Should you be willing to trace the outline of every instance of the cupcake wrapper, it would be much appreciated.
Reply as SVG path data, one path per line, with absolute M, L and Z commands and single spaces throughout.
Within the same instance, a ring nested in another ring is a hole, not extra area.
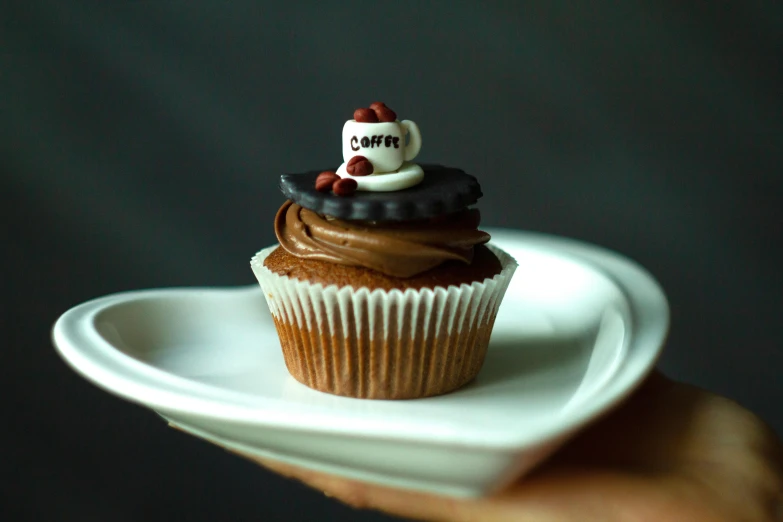
M 276 245 L 258 252 L 251 261 L 251 267 L 263 290 L 279 335 L 286 365 L 293 377 L 311 388 L 334 394 L 359 398 L 394 399 L 414 398 L 442 394 L 460 387 L 475 378 L 481 368 L 498 308 L 517 265 L 513 258 L 498 248 L 489 246 L 501 263 L 502 271 L 491 279 L 446 288 L 394 290 L 325 286 L 278 275 L 263 266 L 264 259 L 275 249 Z

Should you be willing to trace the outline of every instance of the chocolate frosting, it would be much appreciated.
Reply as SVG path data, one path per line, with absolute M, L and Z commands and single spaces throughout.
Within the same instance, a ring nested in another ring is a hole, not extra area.
M 473 246 L 489 242 L 489 234 L 479 231 L 480 214 L 477 209 L 467 209 L 434 219 L 392 223 L 388 222 L 346 221 L 323 216 L 288 200 L 279 209 L 275 219 L 275 232 L 281 246 L 289 253 L 300 258 L 320 260 L 340 264 L 365 267 L 395 277 L 407 278 L 431 269 L 449 260 L 457 260 L 469 264 L 473 260 Z

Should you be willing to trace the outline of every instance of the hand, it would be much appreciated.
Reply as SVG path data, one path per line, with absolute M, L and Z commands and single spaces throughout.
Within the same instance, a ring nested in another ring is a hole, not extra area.
M 591 522 L 652 521 L 656 522 L 783 521 L 783 459 L 780 442 L 773 432 L 755 416 L 729 400 L 654 374 L 626 403 L 579 435 L 536 471 L 520 480 L 502 493 L 487 498 L 456 499 L 371 485 L 252 457 L 247 457 L 275 471 L 303 482 L 357 508 L 374 508 L 396 515 L 420 520 L 548 522 L 574 521 Z

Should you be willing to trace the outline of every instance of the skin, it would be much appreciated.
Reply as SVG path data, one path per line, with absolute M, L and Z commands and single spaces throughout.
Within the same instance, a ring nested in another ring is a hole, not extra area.
M 783 521 L 783 452 L 779 438 L 757 417 L 730 400 L 666 378 L 654 373 L 628 401 L 580 434 L 547 462 L 500 494 L 486 498 L 456 499 L 366 484 L 250 456 L 246 457 L 278 473 L 301 481 L 343 502 L 360 509 L 374 509 L 405 518 L 430 521 L 601 522 L 706 522 Z

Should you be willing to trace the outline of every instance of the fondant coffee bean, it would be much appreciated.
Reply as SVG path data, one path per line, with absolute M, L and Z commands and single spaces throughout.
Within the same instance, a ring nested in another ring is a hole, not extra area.
M 327 192 L 331 191 L 333 183 L 341 178 L 333 171 L 324 171 L 319 174 L 316 178 L 315 185 L 316 190 L 320 192 Z
M 358 185 L 356 181 L 350 178 L 343 178 L 338 180 L 333 184 L 332 189 L 335 194 L 339 196 L 351 196 L 356 192 Z
M 367 160 L 364 156 L 358 155 L 353 157 L 346 163 L 346 172 L 353 176 L 365 176 L 374 173 L 374 168 L 371 162 Z
M 378 123 L 378 118 L 374 110 L 367 108 L 360 108 L 355 110 L 354 115 L 354 119 L 356 122 L 367 123 Z
M 370 104 L 369 108 L 375 111 L 382 107 L 386 107 L 385 103 L 377 101 Z
M 366 159 L 365 157 L 360 155 L 356 155 L 351 158 L 346 164 L 346 170 L 349 174 L 353 175 L 354 171 L 354 165 L 358 162 Z
M 350 174 L 354 176 L 366 176 L 372 174 L 374 171 L 374 167 L 372 163 L 368 160 L 362 156 L 358 156 L 359 160 L 350 165 L 346 166 L 346 171 Z
M 379 121 L 382 122 L 391 122 L 396 121 L 397 117 L 395 112 L 389 108 L 385 106 L 381 106 L 379 107 L 375 107 L 374 110 Z

